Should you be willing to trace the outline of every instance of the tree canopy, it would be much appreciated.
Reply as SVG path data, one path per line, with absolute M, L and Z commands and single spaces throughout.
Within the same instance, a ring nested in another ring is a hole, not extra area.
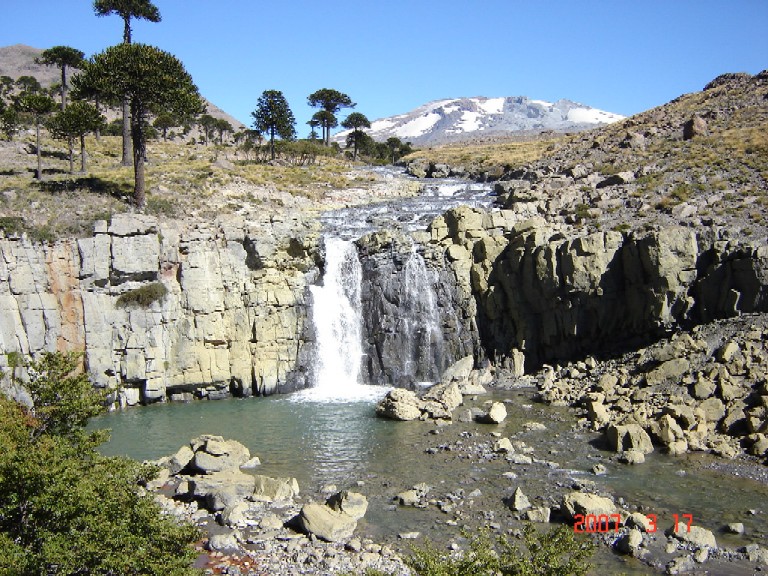
M 100 129 L 104 122 L 104 118 L 95 106 L 83 101 L 75 101 L 63 111 L 54 116 L 48 126 L 54 137 L 63 138 L 69 140 L 76 138 L 80 138 L 81 160 L 81 172 L 86 172 L 86 166 L 85 135 Z M 70 145 L 70 172 L 72 172 L 72 150 Z
M 112 574 L 131 575 L 156 574 L 183 575 L 195 573 L 190 567 L 195 555 L 191 545 L 200 535 L 192 525 L 181 525 L 162 513 L 151 495 L 142 490 L 140 484 L 153 478 L 157 470 L 126 458 L 101 456 L 95 448 L 109 436 L 105 431 L 87 433 L 84 427 L 88 419 L 103 410 L 104 395 L 96 392 L 81 369 L 78 355 L 45 352 L 39 359 L 25 363 L 31 380 L 26 385 L 32 398 L 32 407 L 25 407 L 0 395 L 0 511 L 0 542 L 4 559 L 0 575 L 72 574 Z
M 351 101 L 349 96 L 334 89 L 323 88 L 309 95 L 308 100 L 308 104 L 312 107 L 321 108 L 323 115 L 314 114 L 313 118 L 317 118 L 320 122 L 323 129 L 323 138 L 326 146 L 330 145 L 330 129 L 338 125 L 338 121 L 335 115 L 341 108 L 353 108 L 357 105 Z
M 131 18 L 142 19 L 157 23 L 161 21 L 159 9 L 149 0 L 94 0 L 94 10 L 97 16 L 105 16 L 113 14 L 120 16 L 124 22 L 123 42 L 129 44 L 132 42 L 132 31 L 130 25 Z
M 354 153 L 353 157 L 356 161 L 358 150 L 358 142 L 360 134 L 362 134 L 360 128 L 370 128 L 371 126 L 370 122 L 366 116 L 358 112 L 354 112 L 347 117 L 342 123 L 342 127 L 352 130 L 348 140 L 351 140 L 354 147 Z
M 78 69 L 83 67 L 84 63 L 84 53 L 77 49 L 67 46 L 55 46 L 42 52 L 41 56 L 36 61 L 41 64 L 59 67 L 61 72 L 61 107 L 63 111 L 66 108 L 68 83 L 67 82 L 67 68 L 74 68 Z
M 40 134 L 40 128 L 44 118 L 50 114 L 55 108 L 55 102 L 46 94 L 35 92 L 24 92 L 16 99 L 16 107 L 23 113 L 30 115 L 33 119 L 36 130 L 36 142 L 37 168 L 35 177 L 39 180 L 42 179 L 42 168 Z
M 262 94 L 257 102 L 257 108 L 250 114 L 254 118 L 253 127 L 263 133 L 268 133 L 270 137 L 271 158 L 275 159 L 275 135 L 285 140 L 293 140 L 296 136 L 295 125 L 296 121 L 287 101 L 280 90 L 267 90 Z
M 149 113 L 163 111 L 182 117 L 193 116 L 202 112 L 203 102 L 193 81 L 181 62 L 171 54 L 152 46 L 141 44 L 120 44 L 109 48 L 94 57 L 83 73 L 72 81 L 77 85 L 81 82 L 86 86 L 114 99 L 125 96 L 130 106 L 131 130 L 133 149 L 134 181 L 134 201 L 137 206 L 143 206 L 145 201 L 144 160 L 146 152 L 145 124 Z

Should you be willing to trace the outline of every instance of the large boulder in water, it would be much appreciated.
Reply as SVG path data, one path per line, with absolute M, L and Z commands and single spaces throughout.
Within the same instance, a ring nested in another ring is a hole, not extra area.
M 388 393 L 384 399 L 379 403 L 376 409 L 377 416 L 397 420 L 405 421 L 418 419 L 421 415 L 423 403 L 419 399 L 413 391 L 401 389 L 394 389 Z
M 203 435 L 191 441 L 190 446 L 194 453 L 194 457 L 191 462 L 193 467 L 201 473 L 208 474 L 228 470 L 237 469 L 250 459 L 250 451 L 242 444 L 233 440 L 225 440 L 222 436 Z

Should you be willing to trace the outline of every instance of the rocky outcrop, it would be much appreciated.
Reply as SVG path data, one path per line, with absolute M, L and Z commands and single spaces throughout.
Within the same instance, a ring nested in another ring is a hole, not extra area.
M 629 234 L 614 231 L 575 236 L 562 225 L 549 224 L 541 218 L 525 220 L 513 211 L 490 212 L 461 206 L 436 219 L 430 227 L 434 259 L 441 257 L 455 273 L 459 291 L 469 292 L 475 297 L 477 321 L 484 349 L 489 356 L 519 370 L 522 359 L 529 370 L 546 362 L 573 358 L 657 338 L 672 327 L 768 309 L 768 252 L 764 246 L 755 247 L 720 240 L 706 231 L 697 232 L 689 228 L 672 226 Z
M 108 222 L 97 223 L 93 237 L 61 241 L 49 246 L 32 244 L 27 238 L 5 237 L 0 242 L 0 352 L 31 354 L 44 350 L 76 350 L 84 352 L 84 363 L 96 385 L 111 390 L 113 400 L 121 405 L 230 395 L 269 394 L 305 385 L 295 363 L 306 316 L 305 288 L 314 278 L 313 273 L 317 234 L 312 225 L 296 220 L 249 223 L 230 219 L 209 225 L 162 224 L 152 216 L 117 214 Z M 141 291 L 160 282 L 165 296 L 155 302 L 141 302 Z

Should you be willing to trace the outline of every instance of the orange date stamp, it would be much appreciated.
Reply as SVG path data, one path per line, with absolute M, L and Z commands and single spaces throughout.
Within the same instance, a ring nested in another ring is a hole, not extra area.
M 616 513 L 612 514 L 574 514 L 574 533 L 606 533 L 611 531 L 618 532 L 619 528 L 623 523 L 621 514 Z M 674 532 L 678 532 L 682 528 L 689 533 L 693 522 L 693 514 L 683 514 L 679 515 L 675 513 L 672 516 L 674 523 Z M 656 514 L 649 514 L 644 516 L 648 519 L 648 526 L 645 532 L 652 533 L 657 532 L 658 526 L 658 518 Z

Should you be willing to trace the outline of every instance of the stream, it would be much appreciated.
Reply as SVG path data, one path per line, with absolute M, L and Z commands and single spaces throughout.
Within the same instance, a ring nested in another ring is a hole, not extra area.
M 625 502 L 627 507 L 655 514 L 659 520 L 659 543 L 666 541 L 662 531 L 672 525 L 673 514 L 693 514 L 694 523 L 713 530 L 721 546 L 736 547 L 768 541 L 768 484 L 738 475 L 737 468 L 720 466 L 721 460 L 704 454 L 689 454 L 678 458 L 652 453 L 642 466 L 617 465 L 598 442 L 599 435 L 574 425 L 578 416 L 574 410 L 536 403 L 531 389 L 500 390 L 468 401 L 478 408 L 489 399 L 505 401 L 510 416 L 499 426 L 457 422 L 441 428 L 426 422 L 394 422 L 375 418 L 374 406 L 388 388 L 366 385 L 362 369 L 360 294 L 361 275 L 353 240 L 370 231 L 395 227 L 410 231 L 423 230 L 433 217 L 456 205 L 488 206 L 493 199 L 487 185 L 442 181 L 428 184 L 419 197 L 329 212 L 324 217 L 326 266 L 322 285 L 311 287 L 313 322 L 318 336 L 312 388 L 287 396 L 154 405 L 104 415 L 91 421 L 91 427 L 112 429 L 112 439 L 101 448 L 105 454 L 152 460 L 172 454 L 190 439 L 201 434 L 214 434 L 240 441 L 262 460 L 258 474 L 297 477 L 304 498 L 318 498 L 322 488 L 330 484 L 363 492 L 371 504 L 357 532 L 393 544 L 407 553 L 408 547 L 397 535 L 414 531 L 444 545 L 458 538 L 462 527 L 493 526 L 502 531 L 515 524 L 514 513 L 503 503 L 519 485 L 535 505 L 557 504 L 557 495 L 587 482 Z M 447 513 L 432 505 L 422 509 L 395 507 L 393 496 L 419 483 L 427 483 L 436 501 L 460 497 L 461 505 Z M 617 556 L 603 545 L 594 556 L 595 573 L 649 574 L 654 570 L 636 560 Z M 526 444 L 532 462 L 516 464 L 493 452 L 492 445 L 498 435 Z M 409 270 L 411 291 L 422 296 L 412 308 L 421 315 L 434 305 L 416 261 Z M 731 522 L 744 522 L 745 535 L 725 535 L 720 528 Z M 714 574 L 743 574 L 734 567 L 724 564 Z M 598 461 L 606 466 L 607 474 L 598 477 L 590 471 Z M 423 326 L 413 326 L 414 335 L 424 334 Z M 530 422 L 543 424 L 545 428 L 525 426 Z M 440 344 L 433 335 L 429 342 Z

